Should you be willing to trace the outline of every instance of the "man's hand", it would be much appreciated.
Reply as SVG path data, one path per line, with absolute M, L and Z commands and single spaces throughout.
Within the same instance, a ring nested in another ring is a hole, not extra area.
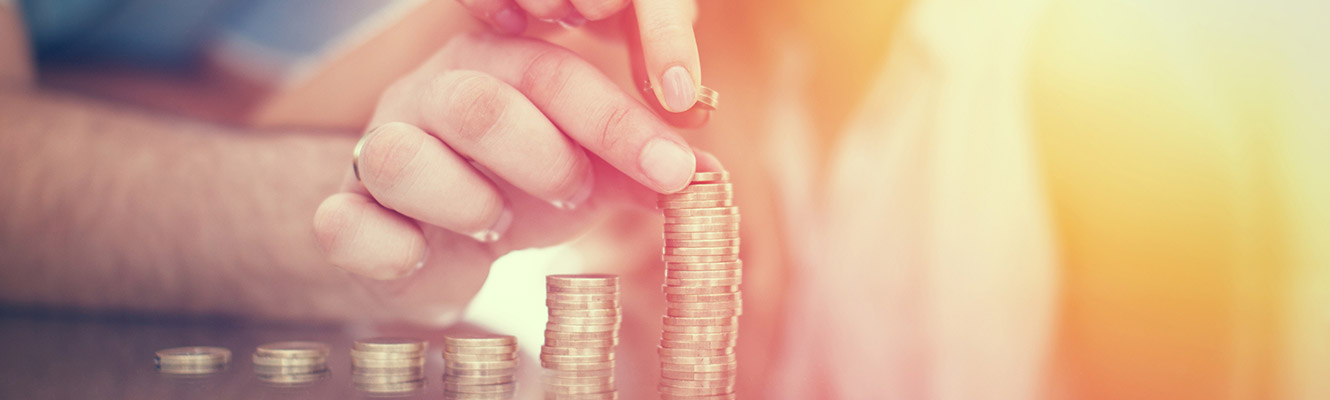
M 316 213 L 313 228 L 331 263 L 355 274 L 378 280 L 392 280 L 385 298 L 393 308 L 429 314 L 431 307 L 460 306 L 478 290 L 493 259 L 511 250 L 563 242 L 588 223 L 592 209 L 615 202 L 651 205 L 655 193 L 669 193 L 685 187 L 697 163 L 685 141 L 650 110 L 624 92 L 591 65 L 566 49 L 536 40 L 470 34 L 453 40 L 427 63 L 390 87 L 383 95 L 358 153 L 359 182 L 349 172 L 343 192 L 327 198 Z
M 633 0 L 631 4 L 635 14 L 646 75 L 657 101 L 667 112 L 680 113 L 689 110 L 694 105 L 697 89 L 702 77 L 693 24 L 697 8 L 694 0 Z M 586 20 L 598 21 L 615 15 L 630 6 L 629 0 L 458 0 L 478 18 L 487 22 L 503 33 L 518 35 L 527 28 L 527 14 L 544 20 L 557 20 L 566 25 L 579 25 Z

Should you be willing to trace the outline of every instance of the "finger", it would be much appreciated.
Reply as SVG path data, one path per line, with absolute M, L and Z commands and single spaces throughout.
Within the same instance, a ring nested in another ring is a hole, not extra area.
M 683 188 L 688 182 L 695 166 L 694 156 L 684 140 L 650 111 L 623 91 L 591 65 L 566 49 L 538 41 L 525 39 L 502 39 L 489 36 L 471 36 L 469 40 L 459 41 L 449 50 L 473 56 L 452 58 L 456 67 L 486 71 L 516 88 L 522 93 L 569 137 L 635 180 L 659 192 L 670 193 Z
M 395 122 L 382 125 L 367 134 L 363 141 L 358 162 L 361 181 L 377 202 L 408 217 L 460 233 L 467 234 L 480 241 L 489 242 L 497 240 L 511 223 L 512 217 L 494 185 L 478 171 L 434 137 L 410 124 Z
M 571 0 L 572 4 L 581 15 L 587 19 L 595 21 L 607 18 L 617 13 L 629 5 L 629 0 Z
M 390 116 L 389 119 L 419 121 L 420 126 L 440 139 L 456 152 L 475 161 L 517 188 L 562 209 L 574 209 L 591 195 L 593 175 L 590 162 L 582 148 L 565 135 L 519 91 L 497 78 L 475 71 L 455 70 L 441 73 L 428 80 L 428 84 L 414 86 L 418 93 L 406 97 L 420 99 L 414 107 L 392 108 L 407 111 L 402 115 Z
M 515 0 L 526 12 L 539 19 L 550 21 L 561 19 L 568 15 L 573 9 L 572 5 L 566 0 Z
M 353 193 L 338 193 L 324 200 L 314 215 L 314 233 L 330 262 L 354 274 L 380 280 L 393 279 L 405 276 L 423 265 L 426 245 L 422 232 L 412 220 L 382 207 L 367 196 Z
M 527 22 L 525 12 L 512 0 L 457 0 L 470 11 L 473 16 L 488 23 L 500 32 L 511 35 L 519 34 L 526 30 Z
M 697 87 L 702 78 L 696 40 L 694 34 L 690 10 L 681 0 L 636 0 L 634 4 L 648 77 L 658 100 L 670 112 L 684 112 L 694 105 Z
M 694 106 L 686 111 L 679 113 L 667 112 L 660 101 L 656 100 L 656 92 L 650 82 L 649 74 L 646 67 L 636 16 L 629 12 L 622 21 L 623 28 L 628 32 L 627 41 L 629 48 L 630 69 L 634 82 L 640 82 L 639 93 L 643 97 L 645 104 L 671 125 L 682 128 L 695 129 L 706 125 L 713 110 L 705 107 Z

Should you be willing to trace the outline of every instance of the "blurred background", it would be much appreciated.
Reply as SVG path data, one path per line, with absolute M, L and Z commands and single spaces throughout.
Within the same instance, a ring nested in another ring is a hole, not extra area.
M 740 350 L 742 399 L 1330 399 L 1330 145 L 1330 41 L 1325 23 L 1330 3 L 1306 0 L 1263 1 L 936 0 L 730 1 L 699 0 L 696 30 L 707 85 L 721 92 L 723 104 L 704 128 L 683 133 L 693 146 L 713 152 L 733 174 L 738 205 L 744 210 L 745 312 Z M 362 132 L 381 90 L 459 33 L 485 29 L 452 1 L 104 1 L 0 1 L 18 8 L 41 87 L 205 122 L 271 131 L 294 128 Z M 516 335 L 532 355 L 544 324 L 541 283 L 546 273 L 612 271 L 625 277 L 625 307 L 623 364 L 653 365 L 660 313 L 659 216 L 635 210 L 607 214 L 594 229 L 567 245 L 514 252 L 500 259 L 463 319 L 476 327 Z M 94 306 L 68 312 L 62 305 L 6 299 L 6 356 L 39 339 L 22 334 L 32 323 L 94 348 L 110 337 L 74 334 L 85 329 L 138 337 L 144 349 L 181 341 L 168 332 L 197 332 L 194 322 Z M 573 30 L 534 20 L 528 35 L 570 47 L 634 93 L 622 28 L 609 20 Z M 31 384 L 82 370 L 51 364 L 38 370 L 0 361 L 14 378 L 0 384 L 0 394 L 69 397 L 80 390 L 39 392 Z M 204 327 L 281 331 L 293 322 L 241 311 Z M 623 398 L 654 397 L 654 368 L 620 368 Z M 353 322 L 325 325 L 333 342 L 368 330 Z M 25 232 L 11 225 L 4 230 L 11 255 Z M 273 334 L 236 334 L 248 341 Z M 10 276 L 10 287 L 31 283 Z

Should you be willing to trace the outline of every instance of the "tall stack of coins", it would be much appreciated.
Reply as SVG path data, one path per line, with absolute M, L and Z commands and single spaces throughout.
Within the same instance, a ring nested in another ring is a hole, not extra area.
M 373 393 L 399 393 L 413 391 L 424 387 L 424 358 L 429 344 L 425 341 L 406 338 L 373 338 L 356 341 L 350 353 L 352 362 L 352 380 L 358 390 Z
M 618 277 L 613 275 L 586 274 L 582 275 L 547 275 L 547 303 L 549 318 L 540 357 L 545 373 L 543 380 L 546 399 L 618 399 L 614 378 L 615 354 L 621 318 Z
M 445 337 L 443 355 L 445 362 L 445 373 L 443 377 L 445 398 L 450 399 L 513 399 L 516 388 L 515 378 L 518 361 L 518 345 L 515 337 L 502 335 L 450 335 Z
M 266 383 L 277 385 L 299 385 L 314 382 L 324 378 L 328 375 L 327 360 L 329 348 L 326 344 L 308 341 L 284 341 L 261 345 L 257 348 L 252 356 L 254 371 L 258 379 Z
M 156 352 L 154 361 L 157 367 L 162 373 L 182 375 L 201 375 L 215 373 L 226 369 L 231 358 L 230 350 L 218 347 L 211 347 L 193 346 L 164 349 Z
M 661 362 L 661 381 L 658 387 L 663 399 L 699 398 L 714 399 L 733 399 L 737 364 L 734 351 L 738 333 L 738 320 L 742 307 L 739 289 L 742 263 L 739 259 L 739 212 L 732 202 L 732 187 L 726 172 L 700 172 L 695 174 L 690 185 L 680 192 L 660 196 L 658 204 L 665 215 L 663 260 L 666 264 L 664 291 L 667 303 L 661 342 L 658 352 Z

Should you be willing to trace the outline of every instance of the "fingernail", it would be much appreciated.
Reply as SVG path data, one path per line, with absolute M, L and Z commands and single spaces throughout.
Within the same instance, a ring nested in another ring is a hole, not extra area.
M 499 240 L 510 226 L 513 220 L 513 215 L 510 209 L 505 208 L 498 219 L 490 228 L 469 235 L 479 242 L 489 243 Z
M 586 174 L 578 191 L 564 200 L 556 200 L 551 202 L 553 206 L 557 209 L 569 211 L 577 209 L 580 206 L 589 198 L 593 190 L 594 184 L 594 169 L 587 166 Z
M 674 66 L 669 68 L 663 73 L 661 82 L 667 110 L 673 112 L 682 112 L 692 107 L 696 97 L 696 86 L 687 70 L 681 66 Z
M 665 192 L 670 193 L 683 188 L 690 181 L 695 165 L 695 159 L 693 154 L 686 148 L 671 140 L 663 138 L 657 138 L 648 143 L 643 149 L 640 158 L 641 168 L 648 178 L 656 183 L 657 187 Z
M 527 21 L 524 15 L 519 11 L 509 8 L 504 8 L 494 15 L 494 21 L 497 27 L 503 32 L 509 34 L 520 34 L 525 30 Z
M 568 29 L 582 26 L 588 21 L 581 13 L 574 9 L 569 14 L 558 21 L 559 24 L 564 28 Z

